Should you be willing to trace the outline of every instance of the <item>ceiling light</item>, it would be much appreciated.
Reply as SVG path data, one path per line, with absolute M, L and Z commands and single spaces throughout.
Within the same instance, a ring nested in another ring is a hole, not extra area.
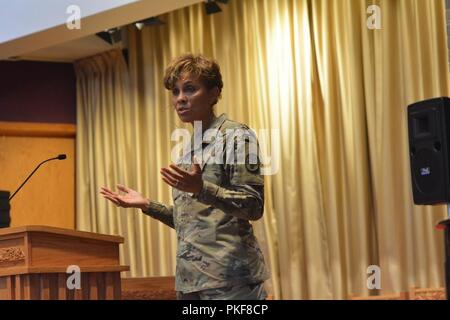
M 146 26 L 151 26 L 164 25 L 165 23 L 165 22 L 156 17 L 150 17 L 150 18 L 136 22 L 134 23 L 136 27 L 140 30 Z
M 106 42 L 112 45 L 116 43 L 119 43 L 122 39 L 121 31 L 120 28 L 111 28 L 113 29 L 109 29 L 102 32 L 96 33 L 96 35 Z
M 211 14 L 217 13 L 222 11 L 220 7 L 215 1 L 211 0 L 206 0 L 208 1 L 204 3 L 205 7 L 206 14 L 210 15 Z

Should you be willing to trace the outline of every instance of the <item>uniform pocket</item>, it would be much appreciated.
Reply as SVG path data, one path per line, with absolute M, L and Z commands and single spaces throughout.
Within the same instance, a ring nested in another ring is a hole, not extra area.
M 216 240 L 216 230 L 215 226 L 204 222 L 200 220 L 191 220 L 187 226 L 186 224 L 185 236 L 185 240 L 195 246 L 197 244 L 213 244 Z
M 202 175 L 203 179 L 218 185 L 220 186 L 222 183 L 224 174 L 224 170 L 222 165 L 218 164 L 208 164 L 204 166 L 203 173 Z

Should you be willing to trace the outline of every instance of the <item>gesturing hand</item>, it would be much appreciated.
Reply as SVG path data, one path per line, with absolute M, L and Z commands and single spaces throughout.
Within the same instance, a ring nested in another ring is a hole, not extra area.
M 138 192 L 122 185 L 118 184 L 116 188 L 124 194 L 120 194 L 110 190 L 105 187 L 101 187 L 100 194 L 105 198 L 111 201 L 118 206 L 126 208 L 132 207 L 133 208 L 138 208 L 143 210 L 149 205 L 149 200 L 144 197 Z
M 175 188 L 182 191 L 197 194 L 199 194 L 202 189 L 203 185 L 202 174 L 201 168 L 198 164 L 194 163 L 190 172 L 182 169 L 173 164 L 170 165 L 169 168 L 162 168 L 161 173 L 163 181 Z

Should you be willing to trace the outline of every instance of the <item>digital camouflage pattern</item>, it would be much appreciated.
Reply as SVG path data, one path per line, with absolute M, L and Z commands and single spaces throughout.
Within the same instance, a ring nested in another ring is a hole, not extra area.
M 264 288 L 264 283 L 252 284 L 241 284 L 233 286 L 201 290 L 202 291 L 188 293 L 184 293 L 177 291 L 177 299 L 180 300 L 263 300 L 267 298 L 267 294 Z
M 216 129 L 217 134 L 208 139 L 204 138 L 201 146 L 195 146 L 193 134 L 190 148 L 178 162 L 178 167 L 191 171 L 191 160 L 194 155 L 204 155 L 200 165 L 202 169 L 203 188 L 198 196 L 173 188 L 174 207 L 152 201 L 146 214 L 157 219 L 176 230 L 178 243 L 176 277 L 176 290 L 186 293 L 215 288 L 223 288 L 242 284 L 259 283 L 269 278 L 262 253 L 255 237 L 249 220 L 256 220 L 262 217 L 264 204 L 264 180 L 260 173 L 260 163 L 257 150 L 249 145 L 249 141 L 256 141 L 256 137 L 248 129 L 245 125 L 227 119 L 226 115 L 222 114 L 211 125 L 209 129 Z M 217 163 L 219 158 L 223 159 L 222 163 Z M 236 130 L 239 134 L 230 134 Z M 236 159 L 233 161 L 233 151 Z

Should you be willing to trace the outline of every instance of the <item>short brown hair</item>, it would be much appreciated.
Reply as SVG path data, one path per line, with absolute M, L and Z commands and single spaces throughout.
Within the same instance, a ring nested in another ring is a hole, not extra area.
M 218 98 L 220 98 L 223 85 L 222 77 L 218 63 L 214 59 L 208 58 L 202 55 L 184 54 L 174 59 L 165 70 L 164 81 L 165 89 L 172 90 L 176 83 L 183 74 L 188 74 L 197 77 L 209 89 L 216 87 L 219 89 L 219 94 Z

